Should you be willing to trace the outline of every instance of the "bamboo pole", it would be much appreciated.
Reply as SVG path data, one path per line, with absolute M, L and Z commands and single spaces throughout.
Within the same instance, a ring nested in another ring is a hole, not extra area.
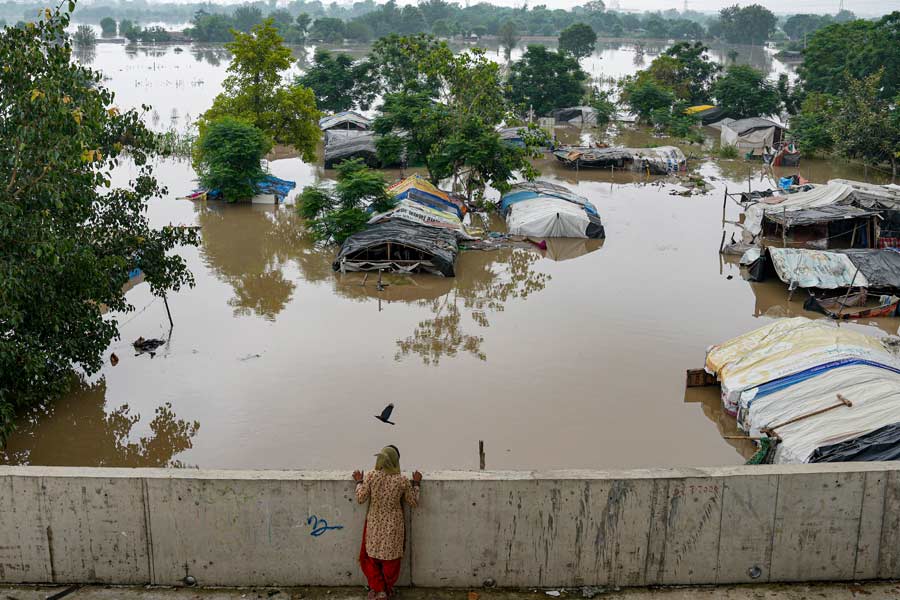
M 843 406 L 852 407 L 853 405 L 851 401 L 847 399 L 841 394 L 837 394 L 837 399 L 840 400 L 836 404 L 801 415 L 793 418 L 774 426 L 761 429 L 762 432 L 768 435 L 773 434 L 775 430 L 785 426 L 832 410 Z

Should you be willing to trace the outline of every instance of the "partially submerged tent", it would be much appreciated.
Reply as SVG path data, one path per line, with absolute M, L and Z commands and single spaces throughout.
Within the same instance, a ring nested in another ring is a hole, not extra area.
M 372 167 L 380 166 L 375 142 L 376 138 L 374 132 L 359 131 L 352 135 L 347 135 L 339 130 L 330 130 L 325 133 L 324 154 L 324 165 L 326 169 L 333 168 L 345 160 L 356 158 L 362 158 L 366 164 Z
M 605 234 L 600 218 L 587 212 L 585 209 L 567 201 L 549 197 L 520 201 L 511 205 L 507 218 L 509 234 L 531 237 L 593 238 L 604 238 Z
M 764 237 L 773 238 L 781 237 L 792 247 L 802 247 L 822 250 L 840 248 L 869 248 L 874 247 L 879 215 L 878 211 L 847 205 L 830 205 L 819 207 L 780 212 L 771 211 L 764 213 L 762 233 Z
M 576 106 L 574 107 L 563 108 L 552 111 L 552 115 L 557 124 L 565 124 L 586 127 L 593 127 L 597 126 L 598 122 L 596 111 L 593 107 L 587 106 Z
M 596 207 L 585 198 L 560 185 L 544 181 L 526 182 L 514 184 L 501 198 L 501 214 L 506 215 L 513 204 L 521 201 L 544 197 L 564 200 L 583 207 L 587 212 L 596 215 L 597 211 Z
M 736 120 L 721 124 L 720 145 L 725 146 L 734 146 L 740 151 L 761 155 L 766 148 L 772 147 L 782 141 L 786 129 L 783 125 L 767 119 L 756 117 Z
M 447 212 L 454 212 L 461 219 L 465 216 L 467 209 L 465 202 L 439 189 L 419 174 L 414 174 L 391 186 L 387 190 L 388 195 L 398 200 L 409 198 L 433 208 Z
M 892 461 L 900 459 L 900 422 L 887 425 L 858 437 L 817 448 L 812 454 L 809 463 L 828 462 Z
M 700 120 L 702 125 L 709 125 L 717 121 L 725 111 L 721 108 L 713 105 L 694 105 L 684 110 L 684 114 Z
M 764 281 L 772 269 L 779 279 L 793 288 L 842 289 L 851 288 L 864 288 L 896 293 L 900 288 L 900 252 L 896 249 L 851 249 L 835 251 L 822 251 L 805 249 L 768 247 L 764 254 L 755 249 L 749 250 L 741 260 L 742 264 L 748 265 L 751 281 Z
M 358 113 L 351 111 L 344 111 L 335 114 L 323 117 L 319 121 L 319 126 L 323 131 L 336 130 L 350 130 L 361 131 L 370 129 L 371 125 L 371 120 Z
M 622 147 L 606 148 L 584 147 L 562 147 L 554 151 L 554 155 L 559 161 L 572 168 L 626 168 L 636 171 L 662 175 L 686 169 L 686 159 L 683 153 L 679 148 L 672 146 L 663 146 L 655 148 L 628 148 Z
M 400 218 L 378 223 L 346 239 L 332 265 L 335 271 L 377 271 L 381 270 L 410 273 L 426 273 L 450 277 L 454 276 L 454 263 L 459 250 L 456 234 L 451 230 L 416 224 Z

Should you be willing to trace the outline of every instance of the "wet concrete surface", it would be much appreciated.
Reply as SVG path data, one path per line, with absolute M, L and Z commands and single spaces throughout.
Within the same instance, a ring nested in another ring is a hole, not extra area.
M 544 178 L 576 190 L 596 205 L 607 229 L 606 241 L 551 240 L 547 251 L 525 248 L 462 252 L 453 278 L 388 276 L 383 292 L 359 274 L 336 275 L 330 266 L 336 249 L 312 244 L 291 206 L 232 206 L 176 200 L 197 186 L 188 160 L 159 161 L 156 173 L 169 194 L 148 205 L 152 225 L 183 224 L 201 226 L 202 246 L 181 251 L 196 278 L 196 287 L 168 295 L 175 327 L 170 331 L 164 305 L 141 283 L 127 293 L 136 311 L 116 316 L 123 336 L 106 351 L 120 360 L 77 384 L 65 398 L 21 419 L 0 459 L 11 464 L 91 466 L 161 466 L 218 468 L 367 469 L 374 450 L 392 442 L 402 449 L 405 468 L 477 469 L 479 440 L 483 440 L 490 469 L 608 468 L 738 464 L 753 451 L 749 444 L 723 438 L 734 426 L 721 412 L 715 390 L 684 390 L 685 369 L 702 366 L 705 348 L 782 316 L 822 316 L 804 311 L 799 295 L 790 301 L 784 284 L 744 282 L 738 266 L 719 257 L 724 191 L 773 187 L 758 166 L 741 160 L 711 160 L 705 147 L 684 145 L 692 169 L 711 183 L 707 194 L 679 197 L 680 181 L 632 173 L 566 169 L 552 158 L 538 162 Z M 121 107 L 147 102 L 156 106 L 147 118 L 156 129 L 185 125 L 206 109 L 218 90 L 229 59 L 219 48 L 193 47 L 186 53 L 99 45 L 92 65 L 104 71 Z M 269 163 L 275 175 L 297 181 L 299 187 L 333 180 L 334 172 L 284 156 Z M 587 63 L 595 76 L 638 69 L 634 46 L 605 47 Z M 878 176 L 849 164 L 804 159 L 798 172 L 816 183 L 835 177 L 862 179 Z M 620 125 L 604 139 L 632 147 L 670 143 L 643 130 Z M 135 356 L 129 344 L 140 336 L 167 340 L 154 356 Z M 898 318 L 847 324 L 880 334 L 897 332 Z M 371 417 L 393 401 L 397 427 L 383 426 Z M 600 133 L 558 129 L 562 140 L 604 138 Z M 725 219 L 737 220 L 739 207 L 728 202 Z M 116 174 L 116 184 L 125 184 L 131 174 L 126 167 Z
M 467 590 L 408 588 L 399 590 L 397 600 L 538 600 L 594 598 L 598 600 L 693 600 L 701 597 L 716 600 L 844 600 L 852 598 L 865 598 L 869 600 L 892 600 L 900 597 L 900 585 L 896 582 L 866 582 L 860 583 L 782 584 L 761 585 L 610 589 L 600 588 L 557 590 Z M 64 596 L 68 600 L 323 600 L 362 600 L 367 596 L 360 588 L 283 588 L 215 589 L 87 586 L 79 588 Z M 0 597 L 4 600 L 45 600 L 72 588 L 64 587 L 0 586 Z

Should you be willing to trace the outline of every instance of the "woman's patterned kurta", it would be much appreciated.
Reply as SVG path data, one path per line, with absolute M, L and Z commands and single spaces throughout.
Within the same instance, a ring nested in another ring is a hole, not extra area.
M 402 474 L 389 474 L 379 470 L 374 470 L 367 473 L 362 484 L 356 486 L 357 501 L 361 504 L 370 501 L 366 522 L 366 552 L 370 557 L 382 560 L 392 560 L 400 558 L 403 554 L 405 542 L 405 528 L 402 502 L 404 501 L 412 507 L 416 507 L 419 496 L 419 487 L 414 485 Z

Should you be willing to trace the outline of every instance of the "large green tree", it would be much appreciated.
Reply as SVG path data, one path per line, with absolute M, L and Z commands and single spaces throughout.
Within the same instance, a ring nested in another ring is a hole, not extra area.
M 549 50 L 543 46 L 529 45 L 521 59 L 512 64 L 509 77 L 509 100 L 525 112 L 532 108 L 539 115 L 547 115 L 554 109 L 577 105 L 582 101 L 586 91 L 585 87 L 588 76 L 581 68 L 577 60 L 570 56 Z
M 283 41 L 271 22 L 267 20 L 248 33 L 235 32 L 235 40 L 225 45 L 233 57 L 228 69 L 229 74 L 223 82 L 223 91 L 214 99 L 212 107 L 204 113 L 199 123 L 201 139 L 208 123 L 225 116 L 232 116 L 249 122 L 270 137 L 274 142 L 292 146 L 307 163 L 315 160 L 317 143 L 320 136 L 318 121 L 320 114 L 316 107 L 315 96 L 311 90 L 299 84 L 287 85 L 283 82 L 283 73 L 292 63 L 291 51 L 283 45 Z
M 718 106 L 724 110 L 724 115 L 734 119 L 772 115 L 779 111 L 781 104 L 781 96 L 775 86 L 766 77 L 764 73 L 748 65 L 732 65 L 727 68 L 725 75 L 718 80 L 713 87 L 713 92 Z
M 559 51 L 570 55 L 577 59 L 581 59 L 590 55 L 594 52 L 597 36 L 592 27 L 584 23 L 574 23 L 563 30 L 560 34 L 558 42 Z
M 312 90 L 316 96 L 317 106 L 321 109 L 335 112 L 349 110 L 354 104 L 353 90 L 356 84 L 356 77 L 352 58 L 347 54 L 343 53 L 333 54 L 324 48 L 318 47 L 315 52 L 312 66 L 301 76 L 296 79 L 297 83 Z
M 882 98 L 893 98 L 900 90 L 900 11 L 896 11 L 876 21 L 857 20 L 841 24 L 833 24 L 818 30 L 809 38 L 802 65 L 798 69 L 804 89 L 810 92 L 818 92 L 839 95 L 845 91 L 846 75 L 856 79 L 863 79 L 883 70 L 880 94 Z
M 255 193 L 255 184 L 264 179 L 265 173 L 261 167 L 261 160 L 271 147 L 271 143 L 261 131 L 252 125 L 233 117 L 225 116 L 208 124 L 203 136 L 199 139 L 198 158 L 196 166 L 201 184 L 210 189 L 218 190 L 229 203 L 250 199 Z
M 721 9 L 719 15 L 720 32 L 726 41 L 733 43 L 739 43 L 762 44 L 770 38 L 775 31 L 777 19 L 773 13 L 761 5 L 755 4 L 743 7 L 735 5 Z
M 0 32 L 0 189 L 0 430 L 7 432 L 15 415 L 53 399 L 71 385 L 76 368 L 91 375 L 100 369 L 103 353 L 119 332 L 116 317 L 103 314 L 103 306 L 114 312 L 133 311 L 122 290 L 131 270 L 140 266 L 155 296 L 193 282 L 182 258 L 172 251 L 182 244 L 198 243 L 195 230 L 172 226 L 151 229 L 145 211 L 149 200 L 165 193 L 153 176 L 152 159 L 156 151 L 156 137 L 143 126 L 138 110 L 118 111 L 113 93 L 104 87 L 102 75 L 74 62 L 65 34 L 75 2 L 66 9 L 46 10 L 39 21 Z M 113 170 L 125 161 L 134 164 L 137 174 L 121 188 L 113 185 Z
M 109 17 L 105 17 L 100 21 L 101 33 L 103 37 L 114 37 L 117 32 L 117 24 L 115 20 Z

